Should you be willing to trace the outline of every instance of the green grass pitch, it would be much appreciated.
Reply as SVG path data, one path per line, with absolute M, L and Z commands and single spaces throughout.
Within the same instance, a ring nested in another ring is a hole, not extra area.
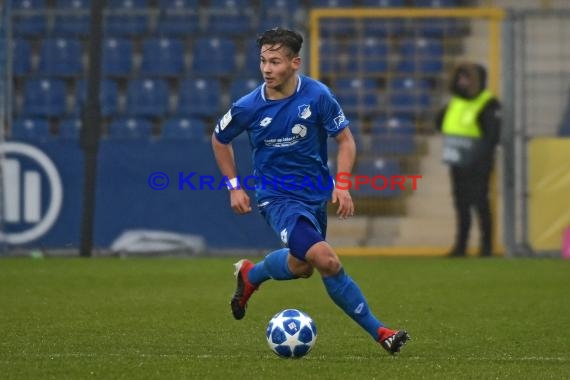
M 570 262 L 558 260 L 541 260 L 342 257 L 346 271 L 359 283 L 373 311 L 390 327 L 408 329 L 412 339 L 399 356 L 390 357 L 330 301 L 318 276 L 303 280 L 265 283 L 252 299 L 245 320 L 235 322 L 230 315 L 229 300 L 235 284 L 231 258 L 153 259 L 0 259 L 0 378 L 5 379 L 287 379 L 570 379 Z M 314 349 L 304 359 L 280 359 L 269 350 L 264 335 L 266 325 L 272 315 L 283 308 L 298 308 L 307 312 L 317 323 L 318 338 Z

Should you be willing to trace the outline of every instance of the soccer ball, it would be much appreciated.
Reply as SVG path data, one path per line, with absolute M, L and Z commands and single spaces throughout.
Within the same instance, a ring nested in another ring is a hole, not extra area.
M 289 358 L 297 358 L 305 356 L 313 347 L 316 341 L 317 335 L 317 330 L 315 324 L 309 315 L 297 309 L 286 309 L 274 315 L 269 322 L 267 327 L 266 334 L 267 341 L 273 352 L 282 357 Z

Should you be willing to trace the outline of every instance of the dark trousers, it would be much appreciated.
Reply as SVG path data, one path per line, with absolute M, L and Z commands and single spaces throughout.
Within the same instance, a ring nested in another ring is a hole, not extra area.
M 457 255 L 464 255 L 467 246 L 471 224 L 471 210 L 474 209 L 477 213 L 481 234 L 481 238 L 479 249 L 481 255 L 490 255 L 492 251 L 492 222 L 489 198 L 489 187 L 491 167 L 464 168 L 456 167 L 451 167 L 450 172 L 457 225 L 456 230 L 455 243 L 452 254 Z

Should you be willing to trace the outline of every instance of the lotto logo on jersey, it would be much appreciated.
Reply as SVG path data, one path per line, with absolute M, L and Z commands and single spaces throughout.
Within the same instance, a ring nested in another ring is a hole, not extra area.
M 265 127 L 269 125 L 272 121 L 272 118 L 268 117 L 263 118 L 259 124 L 261 127 Z
M 307 119 L 311 116 L 312 113 L 311 112 L 310 105 L 303 104 L 305 105 L 298 106 L 299 112 L 299 117 L 306 120 Z

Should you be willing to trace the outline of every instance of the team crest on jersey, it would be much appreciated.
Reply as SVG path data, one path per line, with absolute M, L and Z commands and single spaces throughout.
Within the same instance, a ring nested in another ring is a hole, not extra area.
M 299 112 L 299 117 L 306 120 L 307 119 L 311 116 L 312 113 L 311 112 L 310 105 L 303 104 L 305 105 L 298 106 Z
M 219 123 L 219 129 L 223 131 L 231 121 L 232 120 L 231 109 L 223 116 L 223 117 L 221 121 Z

